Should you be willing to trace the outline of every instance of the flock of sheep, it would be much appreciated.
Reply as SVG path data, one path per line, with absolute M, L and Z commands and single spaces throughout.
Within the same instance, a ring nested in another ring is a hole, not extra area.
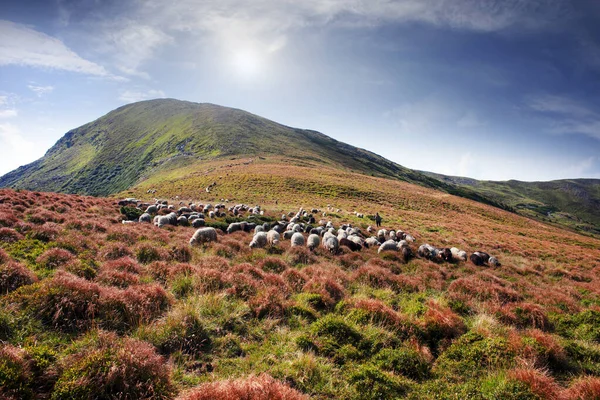
M 276 246 L 283 240 L 290 240 L 292 247 L 305 246 L 312 251 L 320 246 L 333 254 L 337 254 L 342 245 L 353 251 L 359 251 L 363 248 L 378 248 L 378 253 L 389 251 L 399 252 L 406 260 L 413 255 L 410 244 L 415 242 L 415 237 L 400 230 L 392 230 L 380 229 L 376 231 L 369 225 L 366 236 L 359 228 L 345 223 L 336 229 L 331 221 L 321 220 L 317 222 L 313 215 L 319 213 L 319 209 L 312 209 L 310 212 L 301 208 L 297 213 L 284 214 L 278 222 L 260 224 L 246 221 L 230 223 L 226 231 L 227 235 L 240 230 L 254 234 L 249 246 L 253 248 L 263 248 L 269 246 Z M 242 204 L 227 207 L 223 204 L 196 204 L 182 205 L 177 210 L 165 200 L 150 204 L 139 203 L 134 199 L 126 199 L 129 203 L 146 210 L 139 218 L 139 222 L 152 223 L 159 227 L 167 225 L 192 226 L 197 229 L 190 240 L 190 245 L 199 245 L 219 240 L 215 228 L 205 226 L 205 218 L 225 217 L 228 211 L 233 216 L 252 215 L 264 215 L 264 211 L 258 205 L 253 207 Z M 457 262 L 465 262 L 469 259 L 474 265 L 481 266 L 500 267 L 498 259 L 484 252 L 473 252 L 469 258 L 466 252 L 455 247 L 449 248 L 437 248 L 428 244 L 423 244 L 418 248 L 417 253 L 419 257 L 434 261 Z M 168 215 L 156 215 L 162 209 L 172 210 Z

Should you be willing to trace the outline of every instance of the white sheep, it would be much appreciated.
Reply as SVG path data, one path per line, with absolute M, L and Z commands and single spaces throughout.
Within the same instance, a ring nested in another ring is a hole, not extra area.
M 152 218 L 150 214 L 148 213 L 143 213 L 139 218 L 139 222 L 150 223 L 152 220 Z
M 217 233 L 215 228 L 209 227 L 202 227 L 197 230 L 192 237 L 189 242 L 192 246 L 196 245 L 200 245 L 206 243 L 213 242 L 217 241 Z
M 408 234 L 405 234 L 404 236 L 404 240 L 405 240 L 410 243 L 412 243 L 416 240 L 415 239 L 412 235 Z
M 254 228 L 254 232 L 256 233 L 261 232 L 265 232 L 265 230 L 264 226 L 260 225 L 258 225 Z
M 320 245 L 320 238 L 318 234 L 310 234 L 307 239 L 307 247 L 311 250 L 313 250 Z
M 379 246 L 380 244 L 380 242 L 374 237 L 370 237 L 366 239 L 365 242 L 366 247 L 370 247 Z
M 324 236 L 323 237 L 322 246 L 333 254 L 336 254 L 339 248 L 339 241 L 336 236 L 335 237 L 332 233 L 326 232 Z
M 378 253 L 380 253 L 384 251 L 398 251 L 398 245 L 395 241 L 390 239 L 381 244 L 378 249 Z
M 492 267 L 499 267 L 500 265 L 500 264 L 497 258 L 493 256 L 490 256 L 488 260 L 488 265 Z
M 267 235 L 264 231 L 260 231 L 256 233 L 255 234 L 252 240 L 249 244 L 250 248 L 261 248 L 265 247 L 268 241 L 267 239 Z
M 300 246 L 304 246 L 305 242 L 304 236 L 300 233 L 298 232 L 296 232 L 292 235 L 291 240 L 291 246 L 294 247 Z
M 272 246 L 276 246 L 279 244 L 280 240 L 280 235 L 277 231 L 273 230 L 271 230 L 267 232 L 267 242 Z

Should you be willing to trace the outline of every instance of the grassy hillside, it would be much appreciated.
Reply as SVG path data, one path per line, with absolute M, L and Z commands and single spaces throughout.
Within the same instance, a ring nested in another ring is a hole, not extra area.
M 594 179 L 581 179 L 561 180 L 546 182 L 524 182 L 512 180 L 504 182 L 488 181 L 478 181 L 473 179 L 447 176 L 424 172 L 429 176 L 451 185 L 472 190 L 487 198 L 503 204 L 523 215 L 529 216 L 545 222 L 552 223 L 595 234 L 600 234 L 600 180 Z
M 191 249 L 187 243 L 195 229 L 184 226 L 161 228 L 148 224 L 123 225 L 115 199 L 0 189 L 0 398 L 172 398 L 187 399 L 257 397 L 259 392 L 271 398 L 356 399 L 585 399 L 600 396 L 600 334 L 598 330 L 600 297 L 600 241 L 465 199 L 400 181 L 367 176 L 333 168 L 314 169 L 294 159 L 242 159 L 208 162 L 205 169 L 175 170 L 158 174 L 127 192 L 145 199 L 152 195 L 177 204 L 214 202 L 226 197 L 229 203 L 260 204 L 266 212 L 262 220 L 272 220 L 300 207 L 321 209 L 336 226 L 349 222 L 364 230 L 371 222 L 367 216 L 380 211 L 385 229 L 401 229 L 417 237 L 412 250 L 422 243 L 490 252 L 503 263 L 500 268 L 477 267 L 469 262 L 433 262 L 417 257 L 406 260 L 396 252 L 378 254 L 375 248 L 353 253 L 345 248 L 335 256 L 322 249 L 291 248 L 288 240 L 275 249 L 249 249 L 250 233 L 220 234 L 217 243 Z M 206 222 L 219 227 L 236 218 L 229 214 Z M 216 181 L 209 194 L 203 188 Z M 358 219 L 354 210 L 367 214 Z
M 196 164 L 217 158 L 225 159 L 235 155 L 254 156 L 276 155 L 376 176 L 393 177 L 431 187 L 440 186 L 439 182 L 389 161 L 372 153 L 337 141 L 318 132 L 287 127 L 243 111 L 210 104 L 200 104 L 169 99 L 140 102 L 121 107 L 90 123 L 69 132 L 52 147 L 42 159 L 14 171 L 0 178 L 0 187 L 6 187 L 97 195 L 106 195 L 121 191 L 151 176 L 155 171 Z

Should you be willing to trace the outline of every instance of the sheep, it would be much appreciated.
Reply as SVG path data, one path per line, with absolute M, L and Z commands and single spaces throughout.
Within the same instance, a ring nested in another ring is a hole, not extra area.
M 148 213 L 143 213 L 139 218 L 139 222 L 150 223 L 152 220 L 152 218 L 150 214 Z
M 189 226 L 190 224 L 188 220 L 185 216 L 179 216 L 181 217 L 177 218 L 177 224 L 181 226 Z
M 450 250 L 454 259 L 458 261 L 467 261 L 467 253 L 464 251 L 457 249 L 459 248 L 453 247 Z
M 197 230 L 192 237 L 189 242 L 191 246 L 197 245 L 201 245 L 205 243 L 213 242 L 217 241 L 217 232 L 215 228 L 209 227 L 202 227 Z
M 264 231 L 260 231 L 256 233 L 255 234 L 252 240 L 249 245 L 250 248 L 262 248 L 266 246 L 267 242 L 267 235 Z
M 408 234 L 404 234 L 404 240 L 405 240 L 410 243 L 412 243 L 416 240 L 415 239 L 412 235 Z
M 199 218 L 192 220 L 192 227 L 197 228 L 199 228 L 205 226 L 205 220 L 200 218 Z
M 424 244 L 419 247 L 417 252 L 419 256 L 428 259 L 434 259 L 439 252 L 438 250 L 428 244 Z
M 168 216 L 161 216 L 158 218 L 157 225 L 159 228 L 164 226 L 166 225 L 170 225 L 171 220 L 170 220 Z
M 280 238 L 280 233 L 275 230 L 271 230 L 267 232 L 267 239 L 268 243 L 272 246 L 275 246 L 279 244 Z
M 380 253 L 384 251 L 398 251 L 398 244 L 393 240 L 387 240 L 379 246 L 378 251 L 378 253 Z
M 477 266 L 482 266 L 489 262 L 490 257 L 488 253 L 483 252 L 479 252 L 477 251 L 472 254 L 471 254 L 470 258 L 471 262 Z
M 367 238 L 364 243 L 366 248 L 377 246 L 379 246 L 380 243 L 379 242 L 375 237 L 369 237 L 371 238 Z
M 497 258 L 493 256 L 490 256 L 488 260 L 488 265 L 491 267 L 500 267 L 501 265 Z
M 332 234 L 325 233 L 324 238 L 323 236 L 322 246 L 333 254 L 337 254 L 339 247 L 339 242 L 337 238 L 337 237 Z
M 293 247 L 304 246 L 305 242 L 304 236 L 300 233 L 298 232 L 294 232 L 291 238 L 291 246 Z
M 145 213 L 152 214 L 156 214 L 158 211 L 158 207 L 155 205 L 151 205 L 147 207 Z
M 367 227 L 367 232 L 369 233 L 373 233 L 374 231 L 373 227 L 370 225 Z
M 339 238 L 338 236 L 339 242 L 339 246 L 344 246 L 350 249 L 351 251 L 356 252 L 354 251 L 359 251 L 362 249 L 362 245 L 351 240 L 347 238 Z
M 396 232 L 393 230 L 391 230 L 388 234 L 389 239 L 392 240 L 397 241 L 397 239 Z
M 259 225 L 254 228 L 254 232 L 255 234 L 259 232 L 265 232 L 265 228 L 261 225 Z
M 309 234 L 309 235 L 307 239 L 307 246 L 311 251 L 313 250 L 320 245 L 320 236 L 317 234 L 313 234 Z
M 228 235 L 234 232 L 243 230 L 241 223 L 237 222 L 233 222 L 235 223 L 230 223 L 226 231 Z
M 288 230 L 284 232 L 283 235 L 284 240 L 288 240 L 292 238 L 294 234 L 298 233 L 299 232 L 290 231 L 292 230 Z
M 347 239 L 348 235 L 345 231 L 341 230 L 339 230 L 337 236 L 338 240 L 345 239 Z
M 214 219 L 216 215 L 214 211 L 210 211 L 208 212 L 209 218 Z
M 162 216 L 156 215 L 153 219 L 153 224 L 156 226 L 158 226 L 159 220 L 161 217 Z

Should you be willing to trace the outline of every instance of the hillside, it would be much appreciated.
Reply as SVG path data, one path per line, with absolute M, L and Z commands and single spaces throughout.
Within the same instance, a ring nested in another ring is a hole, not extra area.
M 513 180 L 507 181 L 480 181 L 467 178 L 447 176 L 428 172 L 422 173 L 448 184 L 475 191 L 486 198 L 503 204 L 521 214 L 546 222 L 566 226 L 577 230 L 596 234 L 600 234 L 600 179 L 580 179 L 560 180 L 545 182 L 525 182 Z
M 440 186 L 439 182 L 394 163 L 375 154 L 340 142 L 318 132 L 287 127 L 243 111 L 210 104 L 201 104 L 170 99 L 161 99 L 141 102 L 123 106 L 92 122 L 67 132 L 41 159 L 20 168 L 0 178 L 0 187 L 98 195 L 112 194 L 126 189 L 159 171 L 219 158 L 228 158 L 242 155 L 247 157 L 275 155 L 292 158 L 309 164 L 329 166 L 358 172 L 369 175 L 391 177 L 432 187 Z
M 206 217 L 205 224 L 223 229 L 230 221 L 249 220 L 272 223 L 300 207 L 320 209 L 317 217 L 338 227 L 350 222 L 368 236 L 369 217 L 378 210 L 383 217 L 383 228 L 406 231 L 415 237 L 410 258 L 394 251 L 378 253 L 377 246 L 354 252 L 343 246 L 336 255 L 320 247 L 311 252 L 284 239 L 275 248 L 249 249 L 252 233 L 218 234 L 217 242 L 194 248 L 187 244 L 195 228 L 181 225 L 160 228 L 148 223 L 123 224 L 115 199 L 0 189 L 0 398 L 154 398 L 184 400 L 222 398 L 351 399 L 586 399 L 600 396 L 600 312 L 600 240 L 534 221 L 493 207 L 409 183 L 325 167 L 317 170 L 291 158 L 212 160 L 199 170 L 182 168 L 158 174 L 125 192 L 150 202 L 156 196 L 178 207 L 181 203 L 214 204 L 227 195 L 227 207 L 242 203 L 261 206 L 264 215 L 251 217 L 247 214 Z M 500 260 L 501 267 L 476 266 L 472 262 L 431 260 L 415 255 L 421 243 L 489 252 Z M 203 187 L 216 182 L 208 193 Z

